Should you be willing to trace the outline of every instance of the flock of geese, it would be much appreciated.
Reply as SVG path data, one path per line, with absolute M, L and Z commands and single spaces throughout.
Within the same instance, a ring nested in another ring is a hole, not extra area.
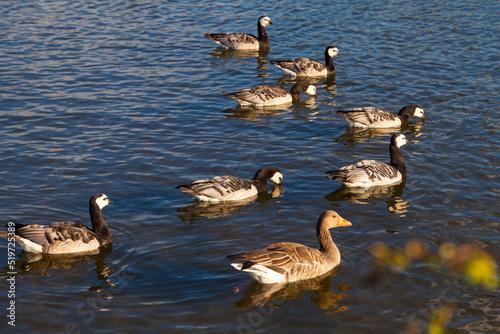
M 255 280 L 261 283 L 285 283 L 312 278 L 326 274 L 340 263 L 340 253 L 331 236 L 329 229 L 340 226 L 350 226 L 351 223 L 332 210 L 327 210 L 320 215 L 317 222 L 316 233 L 320 248 L 316 249 L 296 243 L 286 242 L 273 243 L 263 249 L 228 256 L 232 266 L 238 270 L 248 273 Z M 25 251 L 50 254 L 62 254 L 95 253 L 103 246 L 111 242 L 111 233 L 102 216 L 102 209 L 112 202 L 105 194 L 99 193 L 90 198 L 89 207 L 92 229 L 78 223 L 70 222 L 52 223 L 48 225 L 30 225 L 16 224 L 15 230 L 0 231 L 0 236 L 19 243 Z M 254 197 L 268 188 L 267 179 L 278 185 L 283 181 L 283 174 L 277 167 L 262 167 L 251 180 L 229 175 L 218 176 L 177 186 L 184 193 L 192 195 L 199 201 L 213 202 L 238 201 Z M 392 136 L 389 148 L 390 156 L 390 164 L 374 160 L 362 160 L 351 165 L 326 172 L 328 178 L 342 182 L 347 187 L 362 187 L 383 186 L 401 182 L 406 176 L 406 169 L 400 147 L 409 141 L 403 134 L 397 133 Z M 364 128 L 386 128 L 397 127 L 409 121 L 409 116 L 424 118 L 424 110 L 415 104 L 402 108 L 397 115 L 379 108 L 368 107 L 333 112 L 346 120 L 348 126 Z M 223 94 L 236 100 L 242 106 L 262 107 L 292 103 L 298 100 L 301 92 L 316 95 L 316 87 L 304 81 L 298 81 L 289 92 L 275 86 L 257 86 L 237 92 Z M 271 63 L 296 78 L 325 77 L 336 73 L 333 57 L 340 54 L 336 46 L 328 46 L 325 51 L 325 63 L 306 58 L 270 61 Z M 269 38 L 266 31 L 266 26 L 273 23 L 268 16 L 261 16 L 257 22 L 258 37 L 244 33 L 221 33 L 205 34 L 204 36 L 230 49 L 239 50 L 260 50 L 269 48 Z

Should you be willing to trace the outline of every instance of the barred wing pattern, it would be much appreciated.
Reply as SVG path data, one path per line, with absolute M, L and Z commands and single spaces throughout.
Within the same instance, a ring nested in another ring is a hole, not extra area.
M 305 76 L 309 77 L 320 76 L 325 76 L 329 73 L 325 65 L 318 61 L 305 58 L 295 58 L 297 59 L 272 61 L 271 63 L 286 72 L 292 75 L 297 76 Z
M 95 233 L 83 225 L 72 222 L 62 222 L 58 223 L 52 223 L 48 225 L 27 225 L 16 229 L 16 241 L 22 244 L 27 244 L 28 248 L 33 247 L 32 250 L 37 250 L 42 253 L 61 254 L 69 253 L 92 252 L 98 249 L 100 245 L 96 237 Z M 38 245 L 30 244 L 33 243 Z
M 362 160 L 355 164 L 343 167 L 336 171 L 331 171 L 327 172 L 329 178 L 339 180 L 347 186 L 358 187 L 367 187 L 377 185 L 388 185 L 399 181 L 403 178 L 401 174 L 395 167 L 375 160 Z
M 210 39 L 231 49 L 246 50 L 259 50 L 259 40 L 255 36 L 245 33 L 214 33 L 212 34 L 205 34 L 204 36 Z
M 258 194 L 257 188 L 253 185 L 251 180 L 244 179 L 229 175 L 224 175 L 211 178 L 212 179 L 198 180 L 189 185 L 182 185 L 177 187 L 183 192 L 195 196 L 197 199 L 205 201 L 241 200 Z
M 363 108 L 357 108 L 346 111 L 334 111 L 334 113 L 345 118 L 345 119 L 350 126 L 361 127 L 388 127 L 397 126 L 401 125 L 401 119 L 396 115 L 390 112 L 380 108 L 368 107 Z
M 249 104 L 247 105 L 266 106 L 277 105 L 289 103 L 293 101 L 291 94 L 281 88 L 273 86 L 256 86 L 251 88 L 245 89 L 239 92 L 223 94 L 236 100 L 242 105 Z

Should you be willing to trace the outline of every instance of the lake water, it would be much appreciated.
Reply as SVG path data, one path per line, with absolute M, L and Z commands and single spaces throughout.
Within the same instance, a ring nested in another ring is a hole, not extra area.
M 4 1 L 0 9 L 0 118 L 0 202 L 1 224 L 12 222 L 45 224 L 55 221 L 75 221 L 90 225 L 87 203 L 91 195 L 102 191 L 115 202 L 102 211 L 113 234 L 113 244 L 96 255 L 72 258 L 36 257 L 16 249 L 15 297 L 8 297 L 7 240 L 0 243 L 3 252 L 0 332 L 7 333 L 390 333 L 471 333 L 498 333 L 500 326 L 500 291 L 494 277 L 498 270 L 486 264 L 500 261 L 499 102 L 499 1 L 469 1 L 346 1 L 107 1 Z M 225 256 L 231 253 L 258 249 L 276 241 L 293 241 L 316 247 L 315 224 L 320 212 L 332 208 L 353 224 L 330 231 L 344 258 L 340 266 L 326 278 L 282 286 L 250 284 L 249 276 L 232 269 Z M 396 112 L 406 104 L 420 104 L 426 111 L 426 120 L 413 119 L 401 130 L 412 142 L 402 148 L 409 176 L 403 185 L 357 192 L 344 190 L 339 183 L 325 178 L 323 172 L 367 158 L 389 161 L 388 143 L 393 132 L 351 131 L 331 110 L 375 105 Z M 336 78 L 316 81 L 318 95 L 282 110 L 244 111 L 222 93 L 268 83 L 289 89 L 295 81 L 268 63 L 271 59 L 305 57 L 322 60 L 326 45 L 338 46 Z M 173 187 L 197 179 L 226 174 L 249 178 L 264 165 L 280 167 L 285 181 L 246 205 L 202 207 Z M 270 52 L 240 53 L 226 51 L 202 36 L 205 32 L 238 31 L 256 34 L 256 18 L 267 13 L 275 23 L 267 28 L 271 41 Z M 15 328 L 8 324 L 9 304 L 15 300 Z M 490 273 L 488 282 L 476 281 L 484 273 Z M 472 260 L 463 265 L 459 256 Z

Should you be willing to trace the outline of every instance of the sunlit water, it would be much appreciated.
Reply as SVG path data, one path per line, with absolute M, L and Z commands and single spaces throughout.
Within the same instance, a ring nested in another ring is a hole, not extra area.
M 500 292 L 476 285 L 445 267 L 420 259 L 400 268 L 378 268 L 369 248 L 377 241 L 400 251 L 417 239 L 435 254 L 444 242 L 478 246 L 499 261 L 499 182 L 498 1 L 449 1 L 316 1 L 276 2 L 146 1 L 118 2 L 46 1 L 4 2 L 0 8 L 0 118 L 0 180 L 1 222 L 44 223 L 73 220 L 89 225 L 87 202 L 92 193 L 105 192 L 115 203 L 102 210 L 113 233 L 113 244 L 97 255 L 72 258 L 34 257 L 16 250 L 16 331 L 31 333 L 64 332 L 269 333 L 339 332 L 410 333 L 426 332 L 438 311 L 450 314 L 445 326 L 457 333 L 498 332 Z M 314 228 L 318 215 L 326 209 L 334 209 L 354 225 L 331 230 L 344 262 L 327 277 L 285 286 L 263 286 L 249 281 L 249 277 L 234 270 L 224 257 L 231 253 L 261 248 L 274 241 L 294 241 L 316 247 Z M 406 104 L 420 104 L 426 111 L 425 122 L 414 119 L 400 130 L 413 142 L 402 148 L 409 175 L 405 184 L 366 191 L 349 191 L 323 176 L 325 171 L 367 158 L 388 161 L 390 132 L 350 131 L 331 110 L 374 105 L 396 112 Z M 338 46 L 337 77 L 315 82 L 319 94 L 283 110 L 245 111 L 221 94 L 265 83 L 289 89 L 295 82 L 267 62 L 275 58 L 309 57 L 322 60 L 326 45 Z M 200 206 L 173 187 L 179 184 L 216 175 L 229 174 L 250 178 L 265 164 L 282 169 L 285 182 L 247 204 Z M 256 33 L 256 20 L 261 14 L 268 14 L 275 24 L 268 27 L 272 50 L 245 54 L 226 51 L 202 36 L 204 32 L 237 31 Z M 8 283 L 0 285 L 1 332 L 14 332 L 7 319 Z M 7 279 L 7 241 L 2 239 L 0 251 L 6 254 L 1 276 Z

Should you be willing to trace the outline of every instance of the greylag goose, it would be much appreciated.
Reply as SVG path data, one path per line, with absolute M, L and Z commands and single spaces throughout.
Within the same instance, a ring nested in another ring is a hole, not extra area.
M 313 278 L 327 273 L 339 264 L 341 259 L 340 253 L 333 241 L 329 231 L 330 228 L 341 226 L 351 226 L 350 222 L 344 219 L 336 212 L 329 210 L 322 213 L 317 220 L 316 233 L 320 246 L 319 250 L 297 243 L 285 242 L 273 243 L 263 249 L 249 252 L 230 255 L 227 257 L 231 260 L 231 265 L 238 270 L 243 271 L 251 275 L 253 279 L 260 283 L 266 284 L 275 283 L 284 283 Z

